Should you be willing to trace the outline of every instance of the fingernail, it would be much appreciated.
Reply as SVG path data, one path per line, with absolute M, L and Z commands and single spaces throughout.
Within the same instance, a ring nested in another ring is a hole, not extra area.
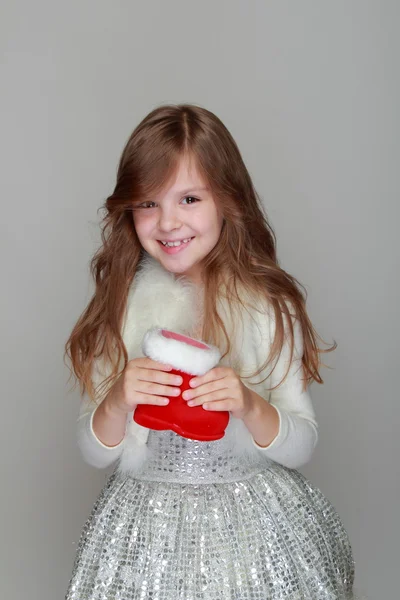
M 162 399 L 162 404 L 165 405 L 167 405 L 169 403 L 169 399 L 164 399 L 163 401 Z
M 191 379 L 189 383 L 191 387 L 196 387 L 197 384 L 197 380 L 193 379 Z
M 194 401 L 190 401 L 186 404 L 191 407 L 196 403 Z

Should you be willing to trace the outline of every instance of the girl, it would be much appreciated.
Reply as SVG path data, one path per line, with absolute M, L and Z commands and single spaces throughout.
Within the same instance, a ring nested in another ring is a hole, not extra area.
M 349 539 L 338 515 L 324 495 L 295 469 L 309 461 L 318 439 L 317 424 L 307 385 L 314 381 L 321 383 L 319 353 L 334 350 L 320 350 L 297 280 L 278 266 L 274 236 L 233 137 L 215 115 L 200 107 L 185 104 L 154 109 L 134 130 L 121 156 L 115 190 L 106 200 L 102 244 L 91 263 L 96 292 L 72 332 L 65 348 L 84 397 L 78 421 L 79 444 L 86 462 L 101 469 L 116 462 L 116 468 L 102 491 L 83 529 L 66 600 L 83 600 L 347 600 L 355 598 L 353 590 L 354 566 Z M 170 398 L 180 393 L 181 378 L 169 372 L 172 366 L 143 357 L 141 342 L 146 329 L 161 326 L 215 345 L 223 352 L 219 365 L 190 381 L 191 389 L 183 394 L 189 407 L 200 406 L 209 411 L 229 411 L 230 417 L 224 438 L 209 443 L 187 439 L 171 431 L 153 431 L 139 425 L 132 418 L 138 404 L 167 406 Z

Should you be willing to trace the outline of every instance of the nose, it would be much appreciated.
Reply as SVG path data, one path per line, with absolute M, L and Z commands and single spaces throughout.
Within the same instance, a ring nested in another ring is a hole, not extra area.
M 181 222 L 177 210 L 173 207 L 165 207 L 160 209 L 159 216 L 159 221 L 158 226 L 161 231 L 168 232 L 175 229 L 179 229 L 181 226 Z

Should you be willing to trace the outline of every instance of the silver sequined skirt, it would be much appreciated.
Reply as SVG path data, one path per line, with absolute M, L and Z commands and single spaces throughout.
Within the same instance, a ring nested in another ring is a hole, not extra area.
M 67 600 L 353 600 L 354 563 L 348 536 L 338 515 L 324 495 L 299 472 L 265 459 L 260 453 L 240 455 L 223 441 L 207 443 L 187 440 L 171 432 L 151 432 L 149 442 L 152 452 L 142 473 L 134 477 L 115 471 L 103 489 L 83 529 L 67 594 Z

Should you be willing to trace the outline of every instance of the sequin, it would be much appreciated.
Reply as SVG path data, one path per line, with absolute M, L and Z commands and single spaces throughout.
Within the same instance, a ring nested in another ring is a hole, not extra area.
M 188 440 L 168 431 L 160 432 L 151 431 L 148 442 L 150 453 L 144 468 L 134 477 L 115 471 L 103 489 L 82 531 L 66 600 L 353 600 L 354 563 L 348 536 L 336 511 L 323 494 L 300 473 L 267 459 L 263 453 L 253 451 L 238 453 L 227 439 L 207 443 Z

